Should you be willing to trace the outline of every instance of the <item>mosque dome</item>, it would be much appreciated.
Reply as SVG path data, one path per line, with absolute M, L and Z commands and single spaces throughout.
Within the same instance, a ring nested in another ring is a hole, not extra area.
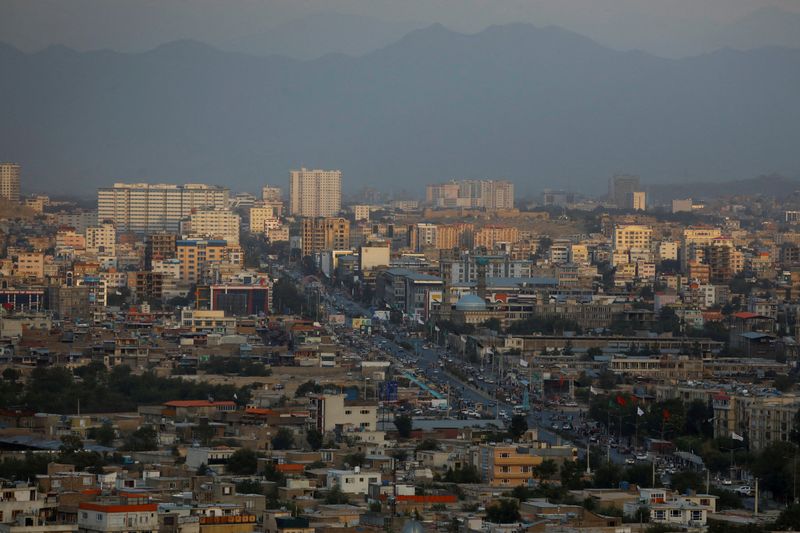
M 456 311 L 484 311 L 487 307 L 485 301 L 477 295 L 467 294 L 459 299 L 455 305 Z

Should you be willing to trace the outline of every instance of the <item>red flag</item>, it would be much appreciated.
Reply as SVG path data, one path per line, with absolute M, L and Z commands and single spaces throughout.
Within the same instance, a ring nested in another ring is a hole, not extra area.
M 565 380 L 565 378 L 562 374 L 559 379 L 559 387 L 563 387 L 564 382 Z
M 619 394 L 616 398 L 616 401 L 619 406 L 623 406 L 623 408 L 626 404 L 626 401 L 624 397 L 620 395 Z
M 671 415 L 669 411 L 667 409 L 663 409 L 662 414 L 663 418 L 666 420 L 668 420 L 669 419 Z

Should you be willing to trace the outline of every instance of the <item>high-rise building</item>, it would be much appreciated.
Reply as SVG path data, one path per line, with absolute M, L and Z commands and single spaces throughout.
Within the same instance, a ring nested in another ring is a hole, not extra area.
M 149 184 L 143 183 L 133 184 L 117 183 L 112 187 L 98 189 L 98 220 L 111 220 L 119 231 L 127 231 L 143 233 L 159 231 L 178 231 L 181 220 L 190 215 L 193 210 L 207 207 L 224 209 L 228 207 L 229 189 L 201 184 L 174 185 L 164 184 Z
M 341 198 L 342 174 L 340 170 L 313 170 L 302 168 L 298 170 L 290 170 L 290 213 L 295 216 L 312 217 L 331 217 L 337 215 L 341 209 Z
M 262 187 L 262 200 L 268 202 L 282 202 L 282 192 L 280 187 L 267 185 L 267 186 Z
M 646 192 L 642 191 L 635 191 L 631 193 L 629 205 L 627 207 L 635 211 L 646 211 Z
M 426 185 L 426 202 L 436 207 L 449 208 L 455 207 L 497 209 L 512 209 L 514 205 L 514 186 L 512 182 L 505 180 L 463 180 L 458 182 L 454 181 L 437 184 Z
M 279 214 L 277 213 L 275 208 L 271 206 L 262 206 L 260 207 L 252 207 L 249 211 L 249 229 L 251 233 L 263 233 L 269 229 L 274 229 L 280 226 Z
M 326 250 L 341 250 L 350 248 L 350 224 L 347 219 L 339 217 L 328 217 L 324 218 L 304 218 L 302 222 L 302 252 L 303 256 L 311 255 Z
M 0 163 L 0 198 L 15 202 L 19 202 L 20 196 L 20 165 L 15 163 Z
M 182 228 L 183 232 L 194 237 L 225 240 L 232 245 L 238 245 L 239 241 L 240 221 L 240 216 L 227 209 L 197 209 L 191 213 Z
M 639 176 L 631 175 L 614 175 L 609 182 L 609 199 L 613 201 L 617 208 L 628 208 L 629 199 L 631 194 L 641 190 Z
M 85 248 L 87 252 L 94 255 L 113 256 L 116 254 L 116 231 L 114 225 L 108 222 L 104 222 L 99 225 L 87 228 L 85 238 Z

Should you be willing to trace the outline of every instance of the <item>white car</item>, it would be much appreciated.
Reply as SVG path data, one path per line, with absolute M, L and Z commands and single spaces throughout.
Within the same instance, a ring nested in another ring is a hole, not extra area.
M 751 487 L 749 486 L 741 486 L 734 489 L 734 492 L 742 496 L 750 496 L 753 492 Z

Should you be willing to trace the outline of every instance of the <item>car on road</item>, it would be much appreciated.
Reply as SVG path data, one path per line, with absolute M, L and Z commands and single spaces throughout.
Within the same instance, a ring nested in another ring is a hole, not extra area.
M 741 496 L 748 496 L 752 495 L 752 489 L 750 486 L 744 485 L 745 486 L 736 487 L 734 490 L 735 493 Z

